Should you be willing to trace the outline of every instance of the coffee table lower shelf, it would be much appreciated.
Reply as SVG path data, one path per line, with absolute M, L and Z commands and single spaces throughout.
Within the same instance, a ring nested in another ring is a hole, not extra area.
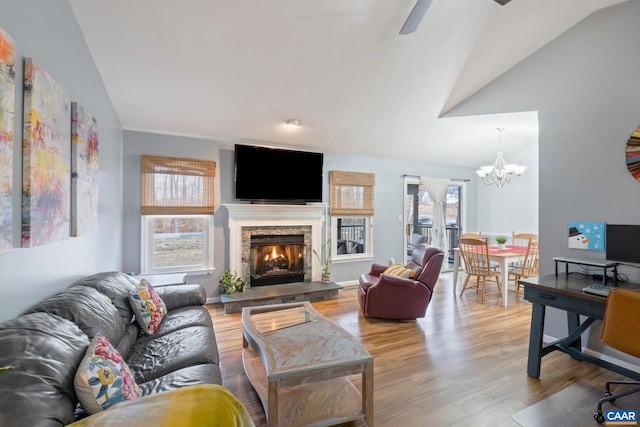
M 362 409 L 362 396 L 358 388 L 349 377 L 340 377 L 282 388 L 277 390 L 277 425 L 288 426 L 329 426 L 365 418 Z M 267 375 L 260 357 L 249 347 L 243 349 L 243 362 L 246 374 L 260 398 L 267 417 L 269 426 L 275 425 L 270 421 L 268 385 Z

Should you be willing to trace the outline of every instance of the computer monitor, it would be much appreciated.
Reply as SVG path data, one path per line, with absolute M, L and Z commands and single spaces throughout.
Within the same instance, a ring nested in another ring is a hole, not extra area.
M 613 261 L 635 263 L 640 264 L 640 225 L 628 225 L 606 224 L 606 260 Z

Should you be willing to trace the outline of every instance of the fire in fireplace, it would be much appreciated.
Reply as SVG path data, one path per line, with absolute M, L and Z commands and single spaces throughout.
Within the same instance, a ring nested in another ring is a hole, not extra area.
M 250 252 L 250 286 L 255 287 L 269 285 L 304 281 L 304 234 L 294 235 L 251 235 Z

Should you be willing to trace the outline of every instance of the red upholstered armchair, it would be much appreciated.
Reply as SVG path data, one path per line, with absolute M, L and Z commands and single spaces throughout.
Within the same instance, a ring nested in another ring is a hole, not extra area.
M 389 266 L 374 263 L 368 273 L 362 274 L 359 280 L 358 296 L 361 307 L 365 316 L 377 318 L 407 320 L 425 317 L 426 309 L 432 297 L 432 293 L 439 276 L 444 256 L 440 249 L 423 244 L 418 244 L 412 253 L 412 259 L 404 266 L 415 271 L 415 278 L 404 278 L 383 273 Z

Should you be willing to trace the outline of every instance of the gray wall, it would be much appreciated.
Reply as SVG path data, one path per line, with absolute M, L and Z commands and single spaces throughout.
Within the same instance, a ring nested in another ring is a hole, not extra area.
M 539 111 L 539 200 L 541 273 L 553 273 L 554 265 L 552 258 L 558 256 L 604 259 L 606 253 L 571 249 L 567 247 L 567 222 L 572 221 L 603 221 L 609 223 L 640 224 L 640 183 L 629 174 L 625 165 L 625 145 L 630 135 L 640 123 L 640 89 L 638 74 L 640 67 L 640 26 L 636 25 L 640 12 L 640 1 L 629 1 L 597 12 L 503 75 L 456 110 L 456 114 L 478 114 L 511 111 Z M 547 314 L 546 334 L 558 337 L 566 333 L 566 322 L 562 313 L 551 309 Z M 622 268 L 633 281 L 638 281 L 638 268 Z M 592 336 L 589 345 L 600 349 L 597 336 Z
M 141 154 L 152 154 L 185 157 L 194 157 L 215 160 L 217 164 L 216 195 L 216 212 L 214 218 L 214 262 L 215 272 L 210 276 L 190 277 L 189 281 L 196 281 L 206 286 L 208 296 L 214 298 L 218 296 L 217 288 L 220 275 L 229 264 L 229 254 L 227 222 L 227 211 L 221 205 L 227 203 L 240 203 L 234 200 L 233 183 L 233 142 L 124 131 L 124 179 L 126 183 L 124 190 L 124 270 L 138 273 L 140 269 L 139 163 Z M 374 232 L 374 249 L 375 261 L 385 263 L 391 258 L 403 260 L 403 222 L 398 218 L 403 214 L 404 196 L 403 175 L 418 175 L 471 179 L 469 186 L 470 194 L 467 201 L 473 227 L 475 227 L 476 197 L 475 175 L 474 170 L 359 156 L 350 156 L 325 153 L 324 164 L 325 173 L 324 192 L 324 201 L 328 203 L 328 170 L 350 170 L 362 172 L 372 172 L 376 174 Z M 356 281 L 360 274 L 368 270 L 372 260 L 332 264 L 332 280 L 345 283 Z M 242 143 L 259 143 L 254 141 L 242 141 Z
M 73 280 L 94 272 L 120 269 L 122 257 L 122 134 L 121 127 L 67 0 L 0 0 L 0 26 L 15 40 L 17 52 L 14 152 L 13 219 L 14 249 L 0 256 L 0 321 L 13 317 L 28 306 L 66 286 Z M 32 57 L 60 84 L 69 92 L 73 101 L 77 101 L 99 120 L 99 231 L 92 235 L 74 238 L 33 248 L 20 248 L 20 218 L 22 174 L 22 82 L 24 57 Z

